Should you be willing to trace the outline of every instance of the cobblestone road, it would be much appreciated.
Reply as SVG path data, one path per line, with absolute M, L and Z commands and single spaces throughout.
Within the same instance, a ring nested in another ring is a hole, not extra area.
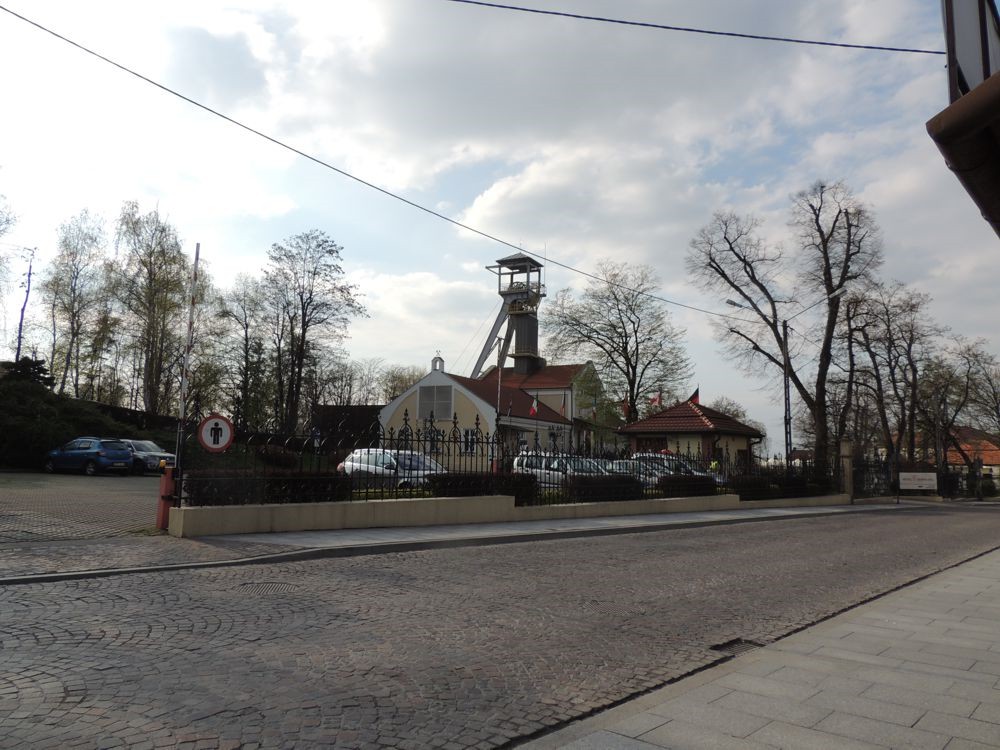
M 486 547 L 439 550 L 237 568 L 142 574 L 90 580 L 0 588 L 0 747 L 186 747 L 489 748 L 503 746 L 644 691 L 720 658 L 710 647 L 736 638 L 766 642 L 886 590 L 996 546 L 1000 537 L 1000 511 L 995 508 L 923 510 L 831 517 Z

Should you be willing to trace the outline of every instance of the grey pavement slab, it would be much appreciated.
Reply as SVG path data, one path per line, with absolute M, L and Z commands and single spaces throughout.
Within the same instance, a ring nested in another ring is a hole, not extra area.
M 993 655 L 1000 653 L 1000 622 L 983 615 L 983 607 L 1000 596 L 1000 551 L 994 551 L 865 604 L 764 647 L 749 652 L 637 699 L 631 715 L 629 702 L 589 718 L 525 745 L 533 750 L 573 747 L 594 737 L 622 734 L 660 748 L 772 747 L 793 748 L 915 748 L 959 750 L 1000 747 L 1000 678 Z M 964 636 L 974 631 L 974 646 Z M 670 720 L 656 726 L 656 716 Z
M 266 539 L 268 543 L 303 548 L 329 548 L 429 542 L 451 542 L 464 540 L 588 532 L 642 530 L 647 528 L 694 526 L 769 519 L 785 519 L 846 513 L 886 511 L 916 507 L 912 504 L 904 503 L 769 509 L 747 509 L 590 518 L 545 520 L 503 523 L 444 525 L 439 526 L 287 532 L 277 532 L 262 534 L 239 534 L 203 537 L 203 541 L 227 540 L 231 541 L 258 542 Z

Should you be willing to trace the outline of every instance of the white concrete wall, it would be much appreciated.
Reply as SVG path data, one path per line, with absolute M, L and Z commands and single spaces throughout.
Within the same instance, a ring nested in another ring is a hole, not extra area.
M 741 502 L 735 495 L 520 507 L 515 507 L 513 496 L 493 496 L 450 498 L 427 498 L 364 502 L 302 503 L 296 504 L 182 507 L 170 509 L 169 533 L 179 538 L 229 534 L 391 527 L 410 527 L 636 515 L 748 508 L 806 507 L 850 504 L 849 495 L 840 494 L 817 497 Z

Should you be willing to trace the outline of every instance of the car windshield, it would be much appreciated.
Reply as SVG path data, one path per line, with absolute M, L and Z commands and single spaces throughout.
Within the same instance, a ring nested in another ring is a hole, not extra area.
M 132 441 L 132 445 L 136 451 L 145 452 L 163 452 L 163 449 L 154 443 L 149 441 Z
M 104 448 L 114 450 L 127 450 L 125 443 L 120 440 L 102 440 L 100 445 Z
M 614 462 L 613 466 L 615 471 L 634 474 L 651 474 L 655 473 L 655 467 L 643 463 L 637 460 L 623 460 Z
M 570 457 L 560 460 L 563 464 L 575 472 L 584 473 L 600 474 L 604 472 L 596 462 L 591 459 L 580 457 Z
M 443 467 L 432 459 L 421 454 L 409 453 L 402 453 L 397 458 L 398 464 L 401 469 L 413 471 L 419 471 L 440 472 Z

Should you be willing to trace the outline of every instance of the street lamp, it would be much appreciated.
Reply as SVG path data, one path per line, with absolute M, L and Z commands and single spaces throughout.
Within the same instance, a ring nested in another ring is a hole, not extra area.
M 790 466 L 792 445 L 790 394 L 790 379 L 789 375 L 790 361 L 788 350 L 788 321 L 798 316 L 822 303 L 838 297 L 846 292 L 846 288 L 842 287 L 804 308 L 794 315 L 781 321 L 781 348 L 783 371 L 784 419 L 784 435 L 786 468 Z M 726 304 L 738 308 L 750 310 L 754 309 L 731 299 L 725 299 Z

